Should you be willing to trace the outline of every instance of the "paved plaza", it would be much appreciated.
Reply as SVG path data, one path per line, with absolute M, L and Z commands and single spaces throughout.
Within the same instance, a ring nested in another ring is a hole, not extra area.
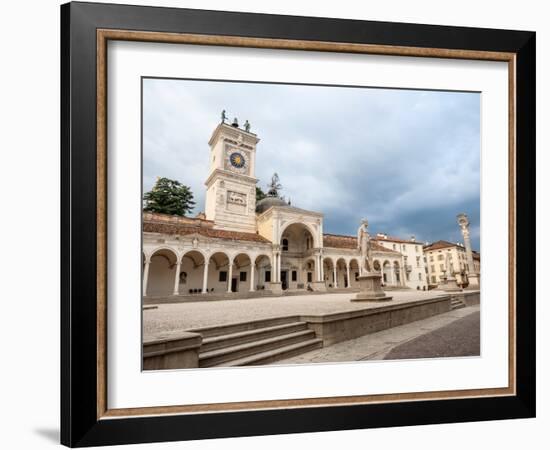
M 143 336 L 145 340 L 161 336 L 165 337 L 182 331 L 201 327 L 214 326 L 269 318 L 296 315 L 311 315 L 360 310 L 370 308 L 377 308 L 383 305 L 400 304 L 447 295 L 443 291 L 387 291 L 394 298 L 389 302 L 382 303 L 374 302 L 350 302 L 355 293 L 332 293 L 260 298 L 236 300 L 204 301 L 160 304 L 154 309 L 147 309 L 143 311 Z
M 272 363 L 277 365 L 338 362 L 372 360 L 410 359 L 443 357 L 476 356 L 480 355 L 480 307 L 478 305 L 459 309 L 428 318 L 342 342 Z

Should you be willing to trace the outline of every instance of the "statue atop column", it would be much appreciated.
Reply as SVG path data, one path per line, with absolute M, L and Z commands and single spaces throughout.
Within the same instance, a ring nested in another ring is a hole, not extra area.
M 368 232 L 368 219 L 363 219 L 360 226 L 358 230 L 358 249 L 360 250 L 361 258 L 360 270 L 361 274 L 369 272 L 372 267 L 372 245 L 370 240 L 370 236 Z
M 463 237 L 467 260 L 468 268 L 468 277 L 469 289 L 479 289 L 480 283 L 479 277 L 479 273 L 476 272 L 473 257 L 471 245 L 470 235 L 469 228 L 470 224 L 468 216 L 464 213 L 457 214 L 457 221 L 461 229 Z

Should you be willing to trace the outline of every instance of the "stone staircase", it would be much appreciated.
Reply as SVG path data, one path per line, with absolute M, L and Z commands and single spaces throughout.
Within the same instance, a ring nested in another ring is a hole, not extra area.
M 289 316 L 220 326 L 188 330 L 202 335 L 203 340 L 199 355 L 199 367 L 222 367 L 256 365 L 265 364 L 295 356 L 322 347 L 322 339 L 317 338 L 314 331 L 307 328 L 307 323 L 299 321 L 299 317 Z
M 454 310 L 466 307 L 466 305 L 463 299 L 455 297 L 452 297 L 451 300 L 451 310 Z

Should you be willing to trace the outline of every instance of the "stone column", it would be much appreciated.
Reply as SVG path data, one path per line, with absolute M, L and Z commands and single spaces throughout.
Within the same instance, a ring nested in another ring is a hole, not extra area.
M 207 285 L 208 275 L 209 263 L 209 259 L 207 260 L 205 259 L 204 267 L 203 272 L 203 276 L 202 293 L 205 294 L 207 293 Z
M 457 215 L 457 221 L 461 229 L 462 234 L 466 251 L 467 261 L 468 267 L 468 271 L 469 288 L 479 288 L 479 274 L 476 273 L 474 264 L 470 238 L 469 225 L 470 225 L 468 217 L 465 213 L 460 213 L 462 214 Z
M 142 295 L 145 296 L 147 295 L 148 277 L 150 264 L 150 260 L 146 259 L 144 268 L 143 273 Z
M 274 282 L 280 282 L 280 254 L 279 252 L 275 252 L 274 257 L 275 264 L 274 269 L 273 277 L 272 277 Z
M 337 274 L 337 268 L 335 263 L 333 263 L 333 269 L 334 287 L 336 288 L 338 287 Z
M 227 291 L 229 294 L 231 291 L 232 278 L 233 266 L 233 262 L 230 258 L 229 262 L 228 275 L 227 286 L 228 284 Z
M 351 287 L 350 270 L 350 264 L 348 261 L 346 264 L 347 286 L 349 288 Z
M 176 266 L 176 268 L 174 280 L 174 288 L 173 295 L 179 295 L 179 275 L 181 266 L 181 262 L 179 259 Z
M 250 268 L 251 266 L 250 275 L 250 292 L 256 291 L 255 290 L 255 285 L 254 287 L 255 281 L 255 264 L 251 262 Z

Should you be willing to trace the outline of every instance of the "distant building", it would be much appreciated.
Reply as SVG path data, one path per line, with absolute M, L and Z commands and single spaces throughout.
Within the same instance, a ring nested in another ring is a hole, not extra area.
M 404 270 L 403 284 L 410 288 L 424 290 L 427 288 L 428 283 L 426 271 L 426 264 L 424 256 L 423 245 L 421 242 L 416 242 L 414 235 L 408 240 L 392 237 L 382 233 L 378 233 L 374 238 L 376 242 L 385 248 L 401 253 L 402 257 L 402 266 Z M 386 268 L 382 266 L 382 272 L 384 276 L 384 282 L 386 279 Z
M 429 281 L 429 285 L 437 285 L 442 281 L 442 277 L 451 274 L 455 276 L 458 284 L 464 286 L 468 285 L 468 273 L 480 273 L 480 253 L 473 251 L 474 267 L 469 267 L 465 246 L 460 243 L 453 243 L 441 240 L 427 245 L 423 248 L 427 261 L 427 266 Z M 450 267 L 447 267 L 447 254 L 450 254 Z

